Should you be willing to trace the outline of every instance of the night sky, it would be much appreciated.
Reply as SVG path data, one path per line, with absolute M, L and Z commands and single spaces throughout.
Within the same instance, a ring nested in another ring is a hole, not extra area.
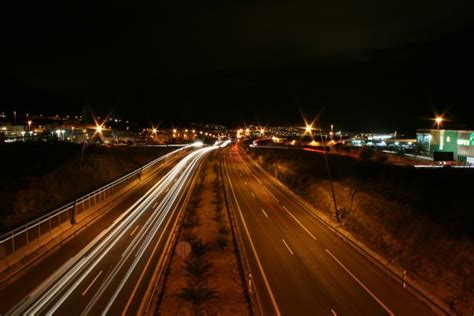
M 170 122 L 218 122 L 234 126 L 247 122 L 258 122 L 264 124 L 301 124 L 301 111 L 310 116 L 319 114 L 322 124 L 334 123 L 338 127 L 351 130 L 398 131 L 413 132 L 416 127 L 430 127 L 434 111 L 443 112 L 453 121 L 474 128 L 473 60 L 474 50 L 471 43 L 474 38 L 474 1 L 392 1 L 360 0 L 318 1 L 314 0 L 270 1 L 192 1 L 176 0 L 151 2 L 131 1 L 117 1 L 106 3 L 97 1 L 23 2 L 15 1 L 0 10 L 1 30 L 0 111 L 28 111 L 32 113 L 81 113 L 85 101 L 97 113 L 108 113 L 141 121 Z

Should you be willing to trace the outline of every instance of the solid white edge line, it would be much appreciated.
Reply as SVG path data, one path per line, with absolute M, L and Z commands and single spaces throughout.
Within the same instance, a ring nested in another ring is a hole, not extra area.
M 262 208 L 261 210 L 265 216 L 267 219 L 268 217 L 268 216 L 264 209 Z
M 381 306 L 392 316 L 395 315 L 378 297 L 369 290 L 367 286 L 360 281 L 340 260 L 336 257 L 327 249 L 324 250 L 344 269 L 361 287 Z
M 335 309 L 331 309 L 331 311 L 333 315 L 333 316 L 337 316 L 337 313 L 333 310 Z

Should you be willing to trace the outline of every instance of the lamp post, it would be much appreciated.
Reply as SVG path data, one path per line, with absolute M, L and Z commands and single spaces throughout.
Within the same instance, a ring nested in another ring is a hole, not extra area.
M 340 223 L 339 213 L 338 210 L 335 191 L 334 186 L 332 179 L 332 175 L 330 169 L 329 162 L 327 154 L 326 147 L 324 144 L 322 133 L 320 133 L 321 143 L 322 145 L 323 143 L 323 148 L 325 163 L 330 184 L 331 192 L 335 211 L 335 215 L 337 223 Z M 305 133 L 309 133 L 313 138 L 312 132 L 313 128 L 313 123 L 310 124 L 306 123 L 305 132 Z
M 85 151 L 86 147 L 86 143 L 87 129 L 83 129 L 83 135 L 82 140 L 83 142 L 81 152 L 80 164 L 78 172 L 78 176 L 76 182 L 75 192 L 74 199 L 74 204 L 72 210 L 71 208 L 70 217 L 70 221 L 71 225 L 72 225 L 76 224 L 76 220 L 75 216 L 76 212 L 77 196 L 79 188 L 79 184 L 82 168 Z

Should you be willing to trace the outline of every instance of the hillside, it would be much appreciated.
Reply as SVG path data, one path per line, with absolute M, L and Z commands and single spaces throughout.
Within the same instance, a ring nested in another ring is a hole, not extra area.
M 59 206 L 73 199 L 74 195 L 81 195 L 91 191 L 133 170 L 143 164 L 171 150 L 167 148 L 147 148 L 121 147 L 87 146 L 85 152 L 82 169 L 80 169 L 81 145 L 66 143 L 15 143 L 0 145 L 2 171 L 0 178 L 0 231 L 6 231 Z

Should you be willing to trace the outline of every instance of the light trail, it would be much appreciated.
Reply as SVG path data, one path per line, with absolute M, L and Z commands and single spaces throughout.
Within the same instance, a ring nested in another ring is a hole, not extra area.
M 58 311 L 72 296 L 81 295 L 85 291 L 78 291 L 80 286 L 90 284 L 90 278 L 97 275 L 98 271 L 105 267 L 103 280 L 98 289 L 88 288 L 86 292 L 93 293 L 93 297 L 88 302 L 87 306 L 82 310 L 82 314 L 90 314 L 92 309 L 98 307 L 97 301 L 106 299 L 107 304 L 101 314 L 106 314 L 113 305 L 117 297 L 124 289 L 126 284 L 133 281 L 130 277 L 137 268 L 140 262 L 146 258 L 146 253 L 149 249 L 168 215 L 174 211 L 175 207 L 182 197 L 184 190 L 193 176 L 201 160 L 211 151 L 217 148 L 213 146 L 195 150 L 186 156 L 174 167 L 143 196 L 114 221 L 114 223 L 100 234 L 75 256 L 58 269 L 24 299 L 15 306 L 8 314 L 45 314 L 50 315 Z M 104 261 L 112 259 L 114 263 L 108 264 Z M 118 258 L 113 257 L 117 252 L 121 253 Z M 141 225 L 137 222 L 145 220 Z M 106 292 L 110 297 L 104 297 Z M 85 282 L 89 277 L 89 283 Z

